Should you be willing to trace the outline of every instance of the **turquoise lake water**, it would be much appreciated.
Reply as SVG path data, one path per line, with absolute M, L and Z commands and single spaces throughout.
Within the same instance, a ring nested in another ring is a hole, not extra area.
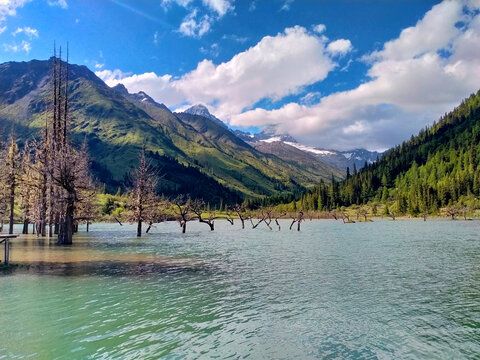
M 32 236 L 14 239 L 11 253 L 12 261 L 33 264 L 28 268 L 20 268 L 10 273 L 0 272 L 0 359 L 188 359 L 207 358 L 230 359 L 379 359 L 402 358 L 449 359 L 480 357 L 480 221 L 415 220 L 395 221 L 380 220 L 370 223 L 345 224 L 332 220 L 303 222 L 301 232 L 289 231 L 287 221 L 282 222 L 282 230 L 269 230 L 265 227 L 241 229 L 237 222 L 234 226 L 219 220 L 213 233 L 205 224 L 189 223 L 186 234 L 181 234 L 177 223 L 158 224 L 150 234 L 140 239 L 135 238 L 135 226 L 112 224 L 93 224 L 90 233 L 77 233 L 73 247 L 61 248 Z

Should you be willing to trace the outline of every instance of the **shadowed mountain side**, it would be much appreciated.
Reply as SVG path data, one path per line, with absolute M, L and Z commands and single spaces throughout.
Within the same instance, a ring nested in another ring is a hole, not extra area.
M 346 174 L 337 168 L 327 164 L 321 161 L 314 155 L 298 149 L 281 141 L 275 142 L 268 142 L 258 141 L 260 142 L 251 143 L 256 149 L 264 153 L 272 154 L 280 158 L 285 161 L 298 166 L 300 165 L 305 171 L 309 171 L 314 174 L 317 173 L 333 174 L 336 179 L 342 179 Z

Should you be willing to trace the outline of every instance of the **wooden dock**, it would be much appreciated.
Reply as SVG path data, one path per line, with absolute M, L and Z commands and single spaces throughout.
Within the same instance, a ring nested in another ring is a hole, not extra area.
M 9 259 L 10 243 L 10 239 L 12 239 L 18 237 L 18 235 L 14 234 L 0 234 L 0 244 L 3 243 L 4 243 L 5 248 L 4 253 L 4 264 L 7 265 L 9 264 Z

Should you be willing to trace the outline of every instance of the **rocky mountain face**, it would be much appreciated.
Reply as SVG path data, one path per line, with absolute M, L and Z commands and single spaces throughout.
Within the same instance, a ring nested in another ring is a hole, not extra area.
M 245 132 L 239 130 L 235 130 L 235 134 L 240 138 L 249 143 L 265 142 L 266 143 L 276 143 L 280 142 L 293 147 L 314 156 L 318 159 L 326 163 L 331 165 L 340 170 L 346 172 L 347 166 L 352 173 L 355 167 L 358 171 L 366 165 L 364 164 L 371 164 L 378 160 L 382 155 L 382 153 L 374 151 L 370 151 L 365 149 L 355 149 L 347 151 L 340 151 L 309 146 L 298 143 L 296 139 L 287 134 L 282 134 L 278 135 L 268 131 L 264 131 L 259 133 L 253 134 Z

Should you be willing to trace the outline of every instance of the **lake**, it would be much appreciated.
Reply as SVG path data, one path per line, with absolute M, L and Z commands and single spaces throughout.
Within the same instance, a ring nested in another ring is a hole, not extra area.
M 288 231 L 289 221 L 282 221 L 282 230 L 269 230 L 262 224 L 255 230 L 217 221 L 214 233 L 205 224 L 189 223 L 186 234 L 181 234 L 177 223 L 158 224 L 148 236 L 135 238 L 135 226 L 112 224 L 93 224 L 90 233 L 81 232 L 75 235 L 73 247 L 61 248 L 31 235 L 12 240 L 11 262 L 31 263 L 10 273 L 0 272 L 0 359 L 152 359 L 162 357 L 169 359 L 224 358 L 281 359 L 306 359 L 471 358 L 480 354 L 480 221 L 416 220 L 392 221 L 380 220 L 370 223 L 345 224 L 332 220 L 315 220 L 302 223 L 302 232 Z

